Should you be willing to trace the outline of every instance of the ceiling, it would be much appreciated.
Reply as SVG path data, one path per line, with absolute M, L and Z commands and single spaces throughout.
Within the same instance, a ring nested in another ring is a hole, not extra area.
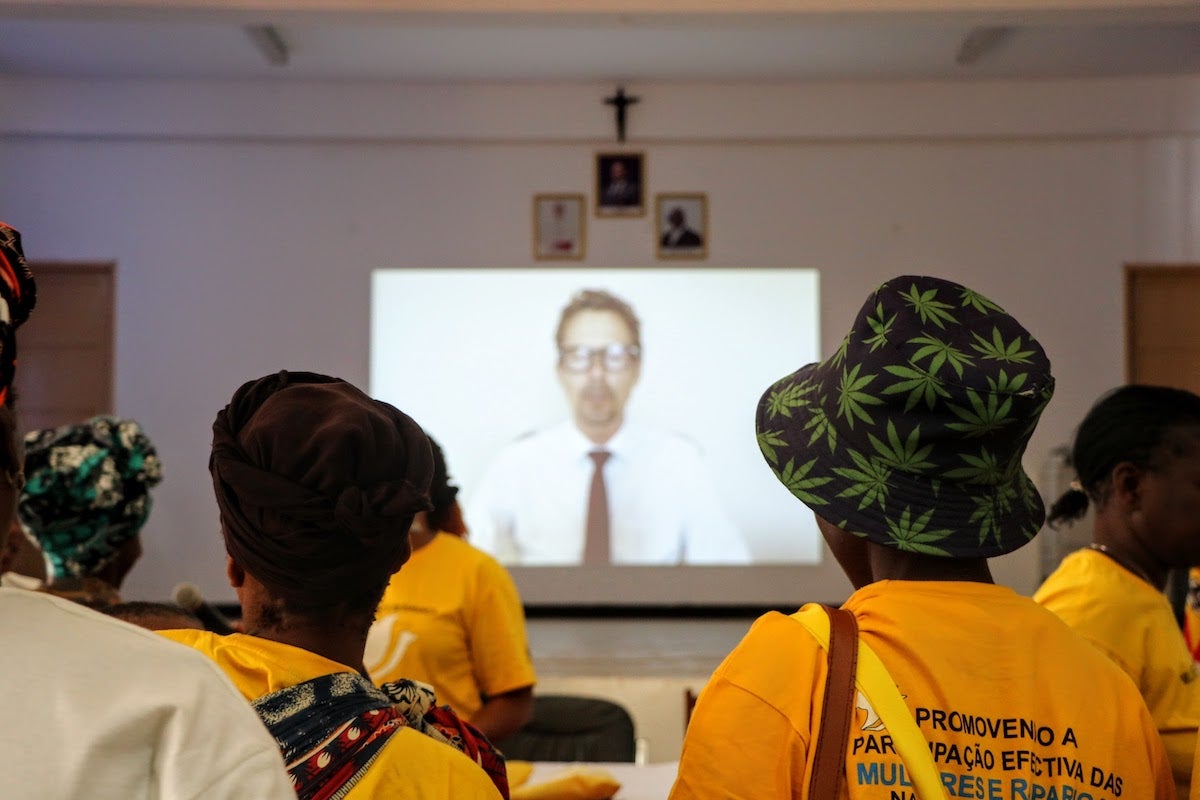
M 78 7 L 47 13 L 27 3 L 0 3 L 0 76 L 143 78 L 393 80 L 415 81 L 581 81 L 1052 78 L 1200 74 L 1200 2 L 1172 13 L 1046 14 L 886 13 L 851 15 L 700 13 L 657 14 L 399 13 L 392 14 L 263 12 L 253 17 L 192 8 L 104 14 Z M 249 30 L 264 26 L 284 44 L 274 65 Z

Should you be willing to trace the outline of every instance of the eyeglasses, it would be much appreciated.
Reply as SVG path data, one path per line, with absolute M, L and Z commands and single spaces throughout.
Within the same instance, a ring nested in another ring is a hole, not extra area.
M 581 373 L 587 372 L 597 360 L 607 372 L 622 372 L 630 368 L 640 357 L 640 346 L 614 343 L 603 347 L 574 346 L 562 349 L 559 356 L 559 365 L 568 372 Z

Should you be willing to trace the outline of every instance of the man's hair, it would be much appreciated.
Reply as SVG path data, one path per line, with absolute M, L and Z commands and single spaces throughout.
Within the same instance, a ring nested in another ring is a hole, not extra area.
M 620 298 L 604 290 L 592 289 L 584 289 L 575 294 L 561 313 L 555 336 L 557 347 L 561 350 L 563 346 L 565 329 L 571 318 L 584 311 L 608 311 L 616 314 L 625 322 L 633 337 L 633 344 L 641 349 L 640 334 L 640 323 L 631 306 Z

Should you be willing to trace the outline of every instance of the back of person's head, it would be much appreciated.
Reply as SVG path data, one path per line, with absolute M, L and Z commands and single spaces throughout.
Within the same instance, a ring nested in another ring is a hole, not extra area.
M 777 478 L 819 517 L 846 532 L 898 551 L 977 560 L 1011 552 L 1031 540 L 1041 527 L 1045 506 L 1020 461 L 1041 413 L 1052 396 L 1054 384 L 1047 355 L 1030 333 L 1000 306 L 967 287 L 931 276 L 901 276 L 885 282 L 868 297 L 840 347 L 829 360 L 805 366 L 769 386 L 759 402 L 756 424 L 760 449 Z
M 50 579 L 92 577 L 122 556 L 122 551 L 139 533 L 151 512 L 151 491 L 162 479 L 161 463 L 152 442 L 136 421 L 103 415 L 78 424 L 31 432 L 25 438 L 25 468 L 26 484 L 19 503 L 19 518 L 39 543 L 46 558 Z
M 106 607 L 103 612 L 113 617 L 150 630 L 165 630 L 188 629 L 204 630 L 204 626 L 197 617 L 178 606 L 172 604 L 144 601 L 129 601 Z
M 611 312 L 621 318 L 628 328 L 633 340 L 632 344 L 641 349 L 640 332 L 640 323 L 632 308 L 626 301 L 607 291 L 596 289 L 584 289 L 575 294 L 561 312 L 554 340 L 561 351 L 564 344 L 566 327 L 572 318 L 585 311 L 602 311 Z
M 1120 463 L 1130 463 L 1141 470 L 1152 471 L 1163 465 L 1168 458 L 1181 454 L 1190 446 L 1180 434 L 1200 429 L 1200 396 L 1185 390 L 1160 386 L 1126 385 L 1111 391 L 1100 398 L 1085 416 L 1076 432 L 1071 452 L 1071 463 L 1078 477 L 1078 484 L 1067 491 L 1051 507 L 1047 520 L 1052 525 L 1079 519 L 1086 511 L 1090 500 L 1102 507 L 1109 494 L 1113 469 Z
M 443 450 L 433 437 L 429 437 L 431 449 L 433 469 L 429 493 L 432 507 L 427 514 L 427 528 L 432 531 L 440 531 L 462 536 L 466 531 L 460 508 L 457 502 L 459 487 L 451 483 Z
M 210 466 L 227 549 L 232 559 L 293 612 L 315 612 L 347 604 L 372 612 L 391 575 L 410 555 L 408 530 L 416 513 L 429 509 L 428 490 L 434 466 L 428 438 L 416 422 L 389 404 L 373 399 L 343 380 L 312 373 L 282 371 L 243 384 L 214 421 Z

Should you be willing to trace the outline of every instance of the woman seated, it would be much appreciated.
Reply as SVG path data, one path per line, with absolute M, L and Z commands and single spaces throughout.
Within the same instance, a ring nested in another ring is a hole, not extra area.
M 397 699 L 387 696 L 363 676 L 363 654 L 368 629 L 389 578 L 410 556 L 408 531 L 415 513 L 427 509 L 432 460 L 427 437 L 412 419 L 388 404 L 374 400 L 344 381 L 317 374 L 280 372 L 243 385 L 215 421 L 210 463 L 228 557 L 226 571 L 242 605 L 244 634 L 221 636 L 205 631 L 166 631 L 163 635 L 196 648 L 214 660 L 256 708 L 279 744 L 300 796 L 428 798 L 495 798 L 501 795 L 484 770 L 460 751 L 419 731 L 428 696 L 414 690 Z
M 410 532 L 413 554 L 406 566 L 392 577 L 367 640 L 366 667 L 375 683 L 383 684 L 405 676 L 431 684 L 438 698 L 495 741 L 513 733 L 528 721 L 532 710 L 535 676 L 528 648 L 522 604 L 513 581 L 502 565 L 461 538 L 466 529 L 441 449 L 431 438 L 434 469 L 430 493 L 433 509 L 417 514 Z
M 776 477 L 814 513 L 818 529 L 855 590 L 833 616 L 812 603 L 789 617 L 774 612 L 761 617 L 703 688 L 688 726 L 672 800 L 789 799 L 799 800 L 970 797 L 1173 800 L 1175 792 L 1166 755 L 1138 691 L 1116 665 L 1031 600 L 994 583 L 987 559 L 1018 550 L 1039 533 L 1045 514 L 1041 499 L 1022 466 L 1022 456 L 1055 384 L 1046 352 L 1023 325 L 978 291 L 932 276 L 899 276 L 869 295 L 838 351 L 824 362 L 804 366 L 770 386 L 759 401 L 756 420 L 759 446 Z
M 20 521 L 40 546 L 46 562 L 45 591 L 99 608 L 120 602 L 119 587 L 143 552 L 139 536 L 151 509 L 151 489 L 162 480 L 161 464 L 154 446 L 136 421 L 99 415 L 83 423 L 31 432 L 25 436 L 25 486 L 18 508 Z
M 1133 385 L 1118 388 L 1100 399 L 1078 426 L 1071 457 L 1079 482 L 1054 504 L 1047 517 L 1050 524 L 1081 517 L 1091 503 L 1096 505 L 1091 547 L 1068 555 L 1033 597 L 1111 657 L 1138 685 L 1166 746 L 1180 797 L 1187 797 L 1200 724 L 1200 676 L 1165 592 L 1169 571 L 1200 564 L 1200 396 L 1175 388 Z

